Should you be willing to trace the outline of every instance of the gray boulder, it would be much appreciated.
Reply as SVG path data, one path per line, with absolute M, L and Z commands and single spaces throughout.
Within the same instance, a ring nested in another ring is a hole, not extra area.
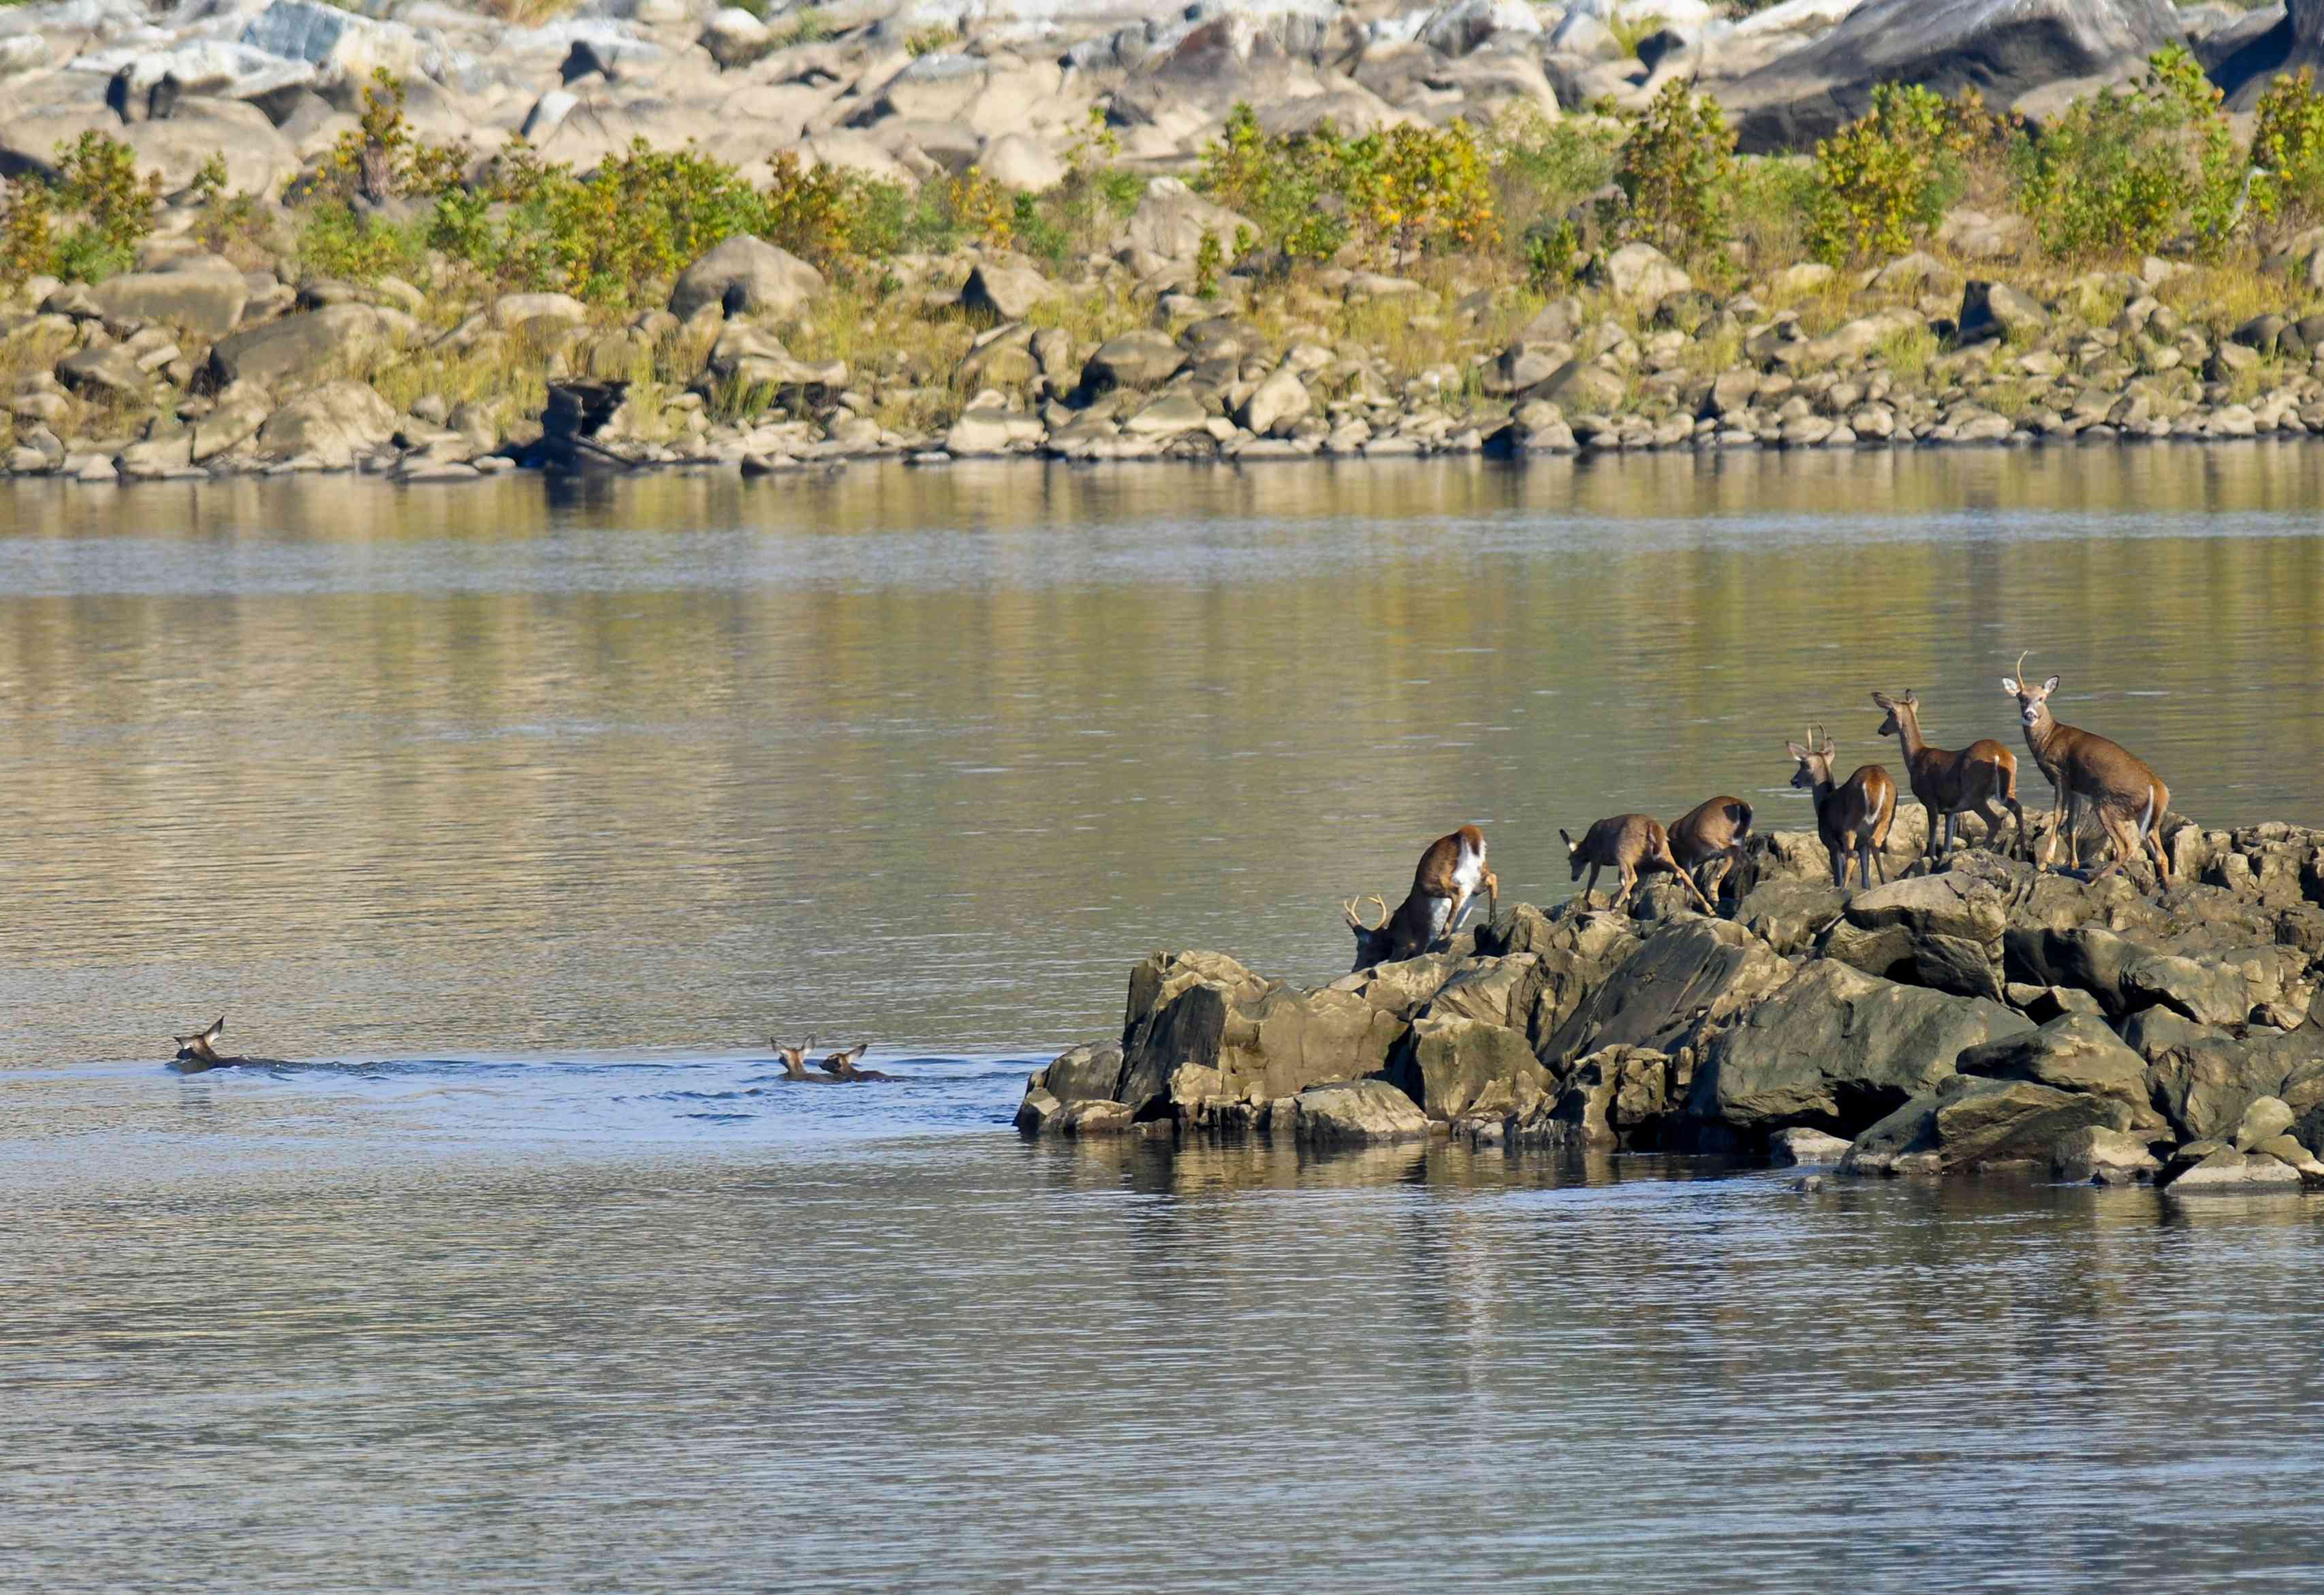
M 122 401 L 140 399 L 150 393 L 153 380 L 127 351 L 118 346 L 85 348 L 57 362 L 53 373 L 64 385 L 81 396 Z
M 365 383 L 341 378 L 321 384 L 281 406 L 258 431 L 258 445 L 263 451 L 281 458 L 310 458 L 324 468 L 343 469 L 351 466 L 358 456 L 386 447 L 397 429 L 399 417 L 393 408 Z
M 1102 344 L 1085 364 L 1081 379 L 1084 389 L 1092 393 L 1102 393 L 1120 388 L 1142 391 L 1158 386 L 1185 364 L 1185 356 L 1176 342 L 1166 334 L 1148 329 L 1120 334 Z
M 1810 964 L 1711 1045 L 1693 1082 L 1687 1111 L 1698 1120 L 1720 1121 L 1750 1135 L 1801 1125 L 1852 1135 L 1954 1074 L 1956 1058 L 1966 1048 L 2034 1028 L 2021 1016 L 1987 999 L 1960 997 L 1898 984 L 1827 960 Z
M 1886 81 L 1923 85 L 1946 95 L 1974 86 L 1997 108 L 2034 88 L 2066 78 L 2122 77 L 2137 68 L 2148 55 L 2182 36 L 2169 0 L 1868 0 L 1828 34 L 1737 78 L 1710 86 L 1738 127 L 1739 147 L 1748 153 L 1807 148 L 1868 110 L 1874 87 Z
M 1963 346 L 2015 337 L 2023 338 L 2037 337 L 2050 327 L 2049 313 L 2029 294 L 2006 283 L 1973 279 L 1965 283 L 1963 300 L 1958 319 L 1957 345 Z
M 1029 1083 L 1032 1088 L 1046 1089 L 1062 1103 L 1088 1100 L 1116 1100 L 1125 1056 L 1119 1040 L 1078 1046 L 1066 1051 L 1033 1076 Z
M 1384 1081 L 1369 1079 L 1318 1084 L 1306 1088 L 1289 1100 L 1288 1109 L 1278 1107 L 1273 1129 L 1280 1130 L 1280 1118 L 1288 1117 L 1296 1140 L 1323 1147 L 1375 1144 L 1425 1139 L 1431 1131 L 1428 1117 L 1408 1094 Z
M 1038 271 L 1028 266 L 981 262 L 971 272 L 958 298 L 963 311 L 1002 321 L 1020 320 L 1038 304 L 1054 296 L 1055 289 Z
M 1157 178 L 1149 186 L 1123 230 L 1120 245 L 1124 251 L 1169 263 L 1191 263 L 1198 257 L 1205 235 L 1215 239 L 1227 263 L 1240 255 L 1238 238 L 1246 234 L 1255 240 L 1259 229 L 1247 218 L 1195 194 L 1184 181 L 1171 178 Z
M 1543 1058 L 1554 1068 L 1610 1046 L 1640 1046 L 1665 1052 L 1704 1036 L 1794 978 L 1791 966 L 1738 925 L 1697 917 L 1659 927 L 1612 970 L 1591 982 L 1587 993 L 1540 1049 Z
M 2034 1030 L 1962 1050 L 1955 1062 L 1958 1073 L 1991 1078 L 2026 1080 L 2061 1091 L 2107 1097 L 2122 1104 L 2130 1115 L 2125 1128 L 2160 1133 L 2166 1126 L 2163 1118 L 2150 1103 L 2146 1064 L 2098 1017 L 2069 1013 Z M 2292 1120 L 2287 1109 L 2283 1122 L 2269 1134 L 2288 1127 Z
M 729 316 L 748 314 L 781 317 L 792 314 L 822 291 L 825 279 L 814 266 L 773 244 L 747 234 L 726 239 L 688 266 L 673 285 L 668 309 L 682 321 L 708 306 L 717 305 Z
M 2067 1183 L 2112 1185 L 2140 1183 L 2153 1179 L 2163 1168 L 2144 1137 L 2096 1124 L 2064 1135 L 2052 1148 L 2052 1176 Z
M 1863 1130 L 1841 1162 L 1843 1173 L 1936 1174 L 2001 1165 L 2054 1166 L 2068 1139 L 2094 1127 L 2121 1130 L 2122 1104 L 2101 1098 L 2063 1092 L 2028 1081 L 1984 1079 L 1956 1074 Z
M 1546 1094 L 1551 1080 L 1520 1032 L 1472 1018 L 1424 1018 L 1414 1024 L 1407 1045 L 1388 1063 L 1384 1077 L 1417 1102 L 1431 1119 L 1448 1120 L 1468 1113 L 1523 1111 Z
M 1991 884 L 1961 871 L 1897 880 L 1860 892 L 1847 901 L 1840 922 L 1833 927 L 1820 948 L 1821 954 L 1871 973 L 1957 994 L 2001 1000 L 2005 986 L 2004 942 L 2008 918 L 2001 893 Z
M 213 346 L 201 375 L 203 386 L 215 392 L 238 381 L 272 387 L 305 381 L 381 337 L 381 319 L 374 308 L 346 302 L 290 316 L 224 337 Z
M 250 298 L 248 281 L 244 274 L 220 261 L 223 270 L 174 270 L 125 273 L 94 285 L 89 293 L 107 322 L 135 320 L 166 323 L 214 341 L 233 333 Z

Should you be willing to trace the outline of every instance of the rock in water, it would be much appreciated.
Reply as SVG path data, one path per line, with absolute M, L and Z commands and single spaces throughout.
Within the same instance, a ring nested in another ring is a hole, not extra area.
M 1322 1146 L 1356 1146 L 1425 1139 L 1430 1132 L 1428 1118 L 1406 1093 L 1380 1080 L 1364 1080 L 1315 1085 L 1299 1093 L 1295 1100 L 1294 1133 L 1298 1141 Z

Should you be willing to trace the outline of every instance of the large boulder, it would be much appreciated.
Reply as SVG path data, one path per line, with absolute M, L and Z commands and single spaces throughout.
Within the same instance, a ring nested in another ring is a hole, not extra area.
M 1541 1047 L 1541 1056 L 1553 1068 L 1610 1046 L 1639 1046 L 1665 1052 L 1702 1038 L 1794 977 L 1791 966 L 1743 927 L 1726 921 L 1691 917 L 1656 928 L 1618 966 L 1596 981 L 1571 1014 Z
M 1415 1100 L 1431 1119 L 1450 1120 L 1470 1112 L 1522 1112 L 1547 1093 L 1551 1077 L 1536 1059 L 1523 1034 L 1484 1020 L 1461 1017 L 1423 1018 L 1414 1024 L 1408 1042 L 1389 1062 L 1384 1076 Z
M 2287 0 L 2283 6 L 2257 6 L 2227 25 L 2208 34 L 2194 45 L 2199 59 L 2227 97 L 2227 108 L 2237 111 L 2252 110 L 2262 92 L 2279 76 L 2294 76 L 2304 67 L 2324 74 L 2324 0 Z
M 1954 1074 L 1956 1059 L 1963 1049 L 2033 1028 L 2024 1017 L 1987 999 L 1960 997 L 1891 982 L 1834 962 L 1812 963 L 1712 1044 L 1693 1081 L 1687 1111 L 1699 1120 L 1718 1121 L 1753 1136 L 1799 1124 L 1851 1136 Z
M 215 268 L 131 272 L 111 278 L 92 287 L 89 293 L 108 322 L 136 320 L 164 323 L 214 341 L 233 333 L 249 300 L 248 280 L 229 263 L 219 260 Z
M 1225 262 L 1232 262 L 1241 252 L 1237 240 L 1246 233 L 1255 241 L 1259 230 L 1249 219 L 1195 194 L 1185 182 L 1174 178 L 1157 178 L 1151 183 L 1124 228 L 1120 245 L 1125 251 L 1168 263 L 1191 263 L 1198 257 L 1205 235 L 1215 239 Z
M 2151 1105 L 2147 1081 L 2148 1065 L 2101 1020 L 2091 1015 L 2067 1013 L 2036 1029 L 1964 1049 L 1955 1061 L 1958 1073 L 1991 1078 L 2026 1080 L 2058 1090 L 2112 1098 L 2131 1112 L 2126 1128 L 2159 1132 L 2165 1127 L 2163 1116 Z
M 1055 297 L 1056 291 L 1040 272 L 1028 265 L 982 262 L 973 269 L 957 300 L 963 311 L 1004 322 L 1021 319 L 1043 300 Z
M 1286 1106 L 1277 1106 L 1270 1129 L 1278 1131 L 1287 1118 L 1296 1140 L 1323 1147 L 1373 1144 L 1425 1139 L 1430 1132 L 1429 1118 L 1408 1094 L 1383 1080 L 1360 1080 L 1314 1085 L 1298 1093 Z
M 2025 1080 L 1994 1080 L 1956 1074 L 1862 1130 L 1841 1162 L 1842 1171 L 1850 1173 L 1934 1174 L 2000 1165 L 2034 1165 L 2046 1171 L 2060 1161 L 2070 1139 L 2095 1127 L 2120 1131 L 2126 1111 L 2117 1101 L 2061 1091 Z
M 1176 341 L 1166 334 L 1150 330 L 1134 330 L 1118 335 L 1101 345 L 1085 364 L 1081 380 L 1083 388 L 1094 395 L 1119 389 L 1143 391 L 1157 387 L 1185 365 L 1187 357 Z
M 1960 871 L 1898 880 L 1858 892 L 1846 902 L 1840 919 L 1821 942 L 1821 954 L 1870 973 L 1952 993 L 2001 1000 L 2005 985 L 2004 942 L 2008 918 L 2002 894 L 1992 884 Z
M 674 282 L 668 308 L 683 321 L 707 306 L 718 305 L 726 315 L 789 316 L 823 290 L 824 278 L 815 267 L 782 249 L 750 235 L 738 235 L 719 244 L 689 265 Z
M 2198 1024 L 2168 1010 L 2150 1010 L 2124 1026 L 2125 1043 L 2146 1060 L 2147 1097 L 2184 1141 L 2231 1137 L 2253 1102 L 2270 1096 L 2291 1103 L 2297 1117 L 2293 1131 L 2312 1144 L 2324 1124 L 2324 1028 L 2314 1019 L 2289 1031 L 2248 1030 L 2239 1035 L 2222 1028 Z
M 201 374 L 205 387 L 218 391 L 238 381 L 275 388 L 311 380 L 346 357 L 376 343 L 383 335 L 381 317 L 371 306 L 344 302 L 312 311 L 293 314 L 218 340 L 212 347 Z
M 2182 33 L 2169 0 L 1868 0 L 1828 34 L 1737 78 L 1710 86 L 1738 127 L 1739 147 L 1748 152 L 1807 148 L 1868 110 L 1874 88 L 1884 81 L 1923 85 L 1945 95 L 1975 87 L 1997 107 L 2059 79 L 2124 77 L 2163 46 L 2179 41 Z
M 325 468 L 346 469 L 359 456 L 388 445 L 399 424 L 396 410 L 365 383 L 342 378 L 318 385 L 280 407 L 258 431 L 258 445 L 263 451 L 285 459 L 308 458 Z

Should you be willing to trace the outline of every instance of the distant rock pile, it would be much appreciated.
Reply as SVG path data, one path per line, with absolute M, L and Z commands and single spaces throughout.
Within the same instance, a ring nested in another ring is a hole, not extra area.
M 1074 1048 L 1032 1076 L 1017 1120 L 1026 1135 L 1277 1135 L 1323 1146 L 1451 1135 L 1484 1146 L 1718 1151 L 1885 1174 L 1940 1174 L 2014 1166 L 2061 1179 L 2198 1188 L 2324 1185 L 2324 832 L 2276 824 L 2215 833 L 2173 818 L 2165 835 L 2180 884 L 2155 899 L 2119 874 L 2095 883 L 1986 852 L 1960 852 L 1934 871 L 1907 862 L 1914 844 L 1900 823 L 1892 882 L 1846 897 L 1831 886 L 1812 836 L 1779 832 L 1756 840 L 1721 918 L 1689 912 L 1674 882 L 1643 887 L 1630 917 L 1520 905 L 1443 951 L 1299 991 L 1212 952 L 1157 953 L 1133 970 L 1121 1038 Z

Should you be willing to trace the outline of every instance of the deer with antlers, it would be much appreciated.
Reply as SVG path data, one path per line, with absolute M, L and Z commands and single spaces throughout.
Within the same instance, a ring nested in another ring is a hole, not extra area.
M 2016 816 L 2018 852 L 2030 852 L 2024 811 L 2016 796 L 2016 760 L 2000 742 L 1984 738 L 1958 751 L 1932 747 L 1923 741 L 1917 716 L 1917 693 L 1908 690 L 1898 696 L 1874 691 L 1871 700 L 1886 714 L 1877 734 L 1898 736 L 1912 792 L 1930 816 L 1929 856 L 1941 858 L 1952 848 L 1960 814 L 1976 812 L 1987 822 L 1988 845 L 2002 837 L 2004 807 Z
M 1786 742 L 1787 751 L 1798 762 L 1791 786 L 1811 791 L 1817 816 L 1819 834 L 1830 856 L 1835 886 L 1847 891 L 1847 866 L 1851 854 L 1856 862 L 1858 888 L 1871 885 L 1876 869 L 1882 884 L 1887 880 L 1880 856 L 1895 818 L 1896 787 L 1884 768 L 1873 763 L 1858 768 L 1845 782 L 1835 786 L 1831 767 L 1837 750 L 1821 726 L 1810 725 L 1807 743 Z
M 1611 867 L 1620 873 L 1621 885 L 1609 907 L 1618 911 L 1629 899 L 1642 873 L 1662 870 L 1678 876 L 1707 915 L 1716 911 L 1692 873 L 1673 855 L 1670 836 L 1659 821 L 1643 814 L 1624 814 L 1596 821 L 1579 843 L 1562 828 L 1559 834 L 1568 849 L 1573 879 L 1580 880 L 1586 869 L 1590 876 L 1581 898 L 1582 911 L 1589 912 L 1600 870 Z
M 2055 721 L 2047 701 L 2061 681 L 2054 674 L 2037 687 L 2024 682 L 2022 652 L 2015 673 L 2002 679 L 2002 689 L 2015 698 L 2027 746 L 2057 795 L 2051 834 L 2045 839 L 2039 864 L 2048 867 L 2061 830 L 2067 837 L 2069 865 L 2079 868 L 2080 812 L 2087 804 L 2113 844 L 2116 858 L 2091 879 L 2099 879 L 2139 856 L 2142 847 L 2153 862 L 2163 889 L 2172 884 L 2167 861 L 2156 832 L 2170 803 L 2170 790 L 2149 766 L 2110 739 Z
M 1379 908 L 1379 923 L 1367 927 L 1358 915 L 1356 899 L 1342 903 L 1344 919 L 1357 941 L 1354 971 L 1416 956 L 1435 947 L 1456 932 L 1480 887 L 1487 894 L 1489 920 L 1497 910 L 1498 880 L 1487 862 L 1487 844 L 1480 828 L 1470 824 L 1432 844 L 1419 861 L 1411 891 L 1392 915 L 1379 894 L 1369 899 Z
M 1715 900 L 1728 874 L 1741 859 L 1753 818 L 1752 806 L 1735 797 L 1721 795 L 1709 798 L 1667 828 L 1669 852 L 1707 898 Z M 1705 868 L 1717 865 L 1705 880 Z

